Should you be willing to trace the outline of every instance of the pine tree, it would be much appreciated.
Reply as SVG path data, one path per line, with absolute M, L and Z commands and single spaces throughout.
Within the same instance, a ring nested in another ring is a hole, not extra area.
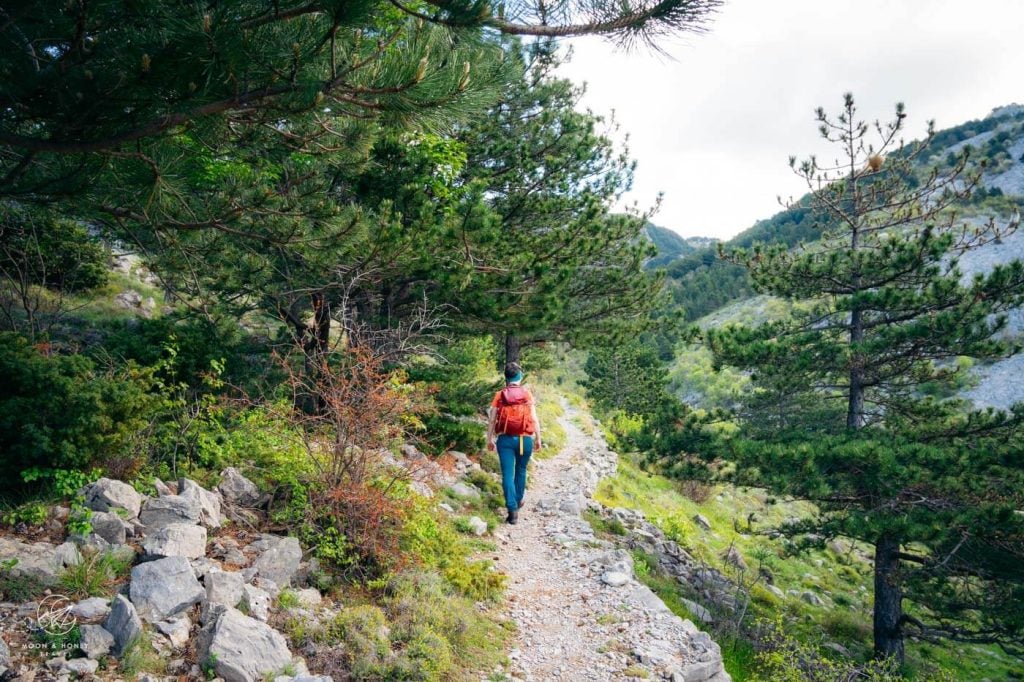
M 805 302 L 786 320 L 753 329 L 736 327 L 709 332 L 708 340 L 719 362 L 751 370 L 757 387 L 745 412 L 771 405 L 779 412 L 747 419 L 747 433 L 729 444 L 745 478 L 818 502 L 822 518 L 791 530 L 807 531 L 814 524 L 822 536 L 842 534 L 868 542 L 875 547 L 875 655 L 903 660 L 905 629 L 915 627 L 925 636 L 944 634 L 967 641 L 988 641 L 1019 648 L 1024 631 L 1019 611 L 1003 602 L 1024 589 L 1024 519 L 1017 512 L 1024 503 L 1024 470 L 1019 447 L 1024 408 L 1005 414 L 972 412 L 962 401 L 926 397 L 921 387 L 953 378 L 959 368 L 956 357 L 999 358 L 1017 349 L 1000 336 L 1008 311 L 1024 303 L 1024 266 L 1019 262 L 996 266 L 989 274 L 966 278 L 958 267 L 958 257 L 1017 228 L 1017 215 L 1001 230 L 994 221 L 960 220 L 956 210 L 979 182 L 966 150 L 951 168 L 922 173 L 913 163 L 930 140 L 906 147 L 900 139 L 905 115 L 900 105 L 891 124 L 872 126 L 859 120 L 852 95 L 846 95 L 842 112 L 834 119 L 817 110 L 822 136 L 839 147 L 839 162 L 827 167 L 814 158 L 792 166 L 808 184 L 822 239 L 791 251 L 783 247 L 731 252 L 728 257 L 748 268 L 758 291 Z

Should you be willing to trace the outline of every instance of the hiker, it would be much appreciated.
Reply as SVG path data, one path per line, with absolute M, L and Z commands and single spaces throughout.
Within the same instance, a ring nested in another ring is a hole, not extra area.
M 532 452 L 541 450 L 540 426 L 533 397 L 528 389 L 522 386 L 523 376 L 522 370 L 518 363 L 510 362 L 504 368 L 505 388 L 497 392 L 488 410 L 487 446 L 489 450 L 497 449 L 502 475 L 502 484 L 508 515 L 506 521 L 514 525 L 518 519 L 518 511 L 522 507 L 526 484 L 527 468 Z

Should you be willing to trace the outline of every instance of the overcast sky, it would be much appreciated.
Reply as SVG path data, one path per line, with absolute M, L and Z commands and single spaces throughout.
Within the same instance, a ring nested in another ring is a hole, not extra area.
M 571 41 L 574 57 L 562 74 L 589 86 L 584 104 L 599 114 L 613 113 L 629 139 L 631 154 L 639 164 L 629 202 L 649 207 L 660 190 L 665 201 L 653 221 L 685 235 L 727 238 L 780 210 L 776 196 L 798 196 L 805 190 L 788 167 L 788 156 L 823 152 L 812 113 L 819 105 L 836 112 L 846 91 L 853 91 L 862 114 L 869 120 L 889 117 L 897 100 L 907 104 L 907 140 L 922 136 L 928 119 L 934 119 L 939 129 L 986 116 L 993 107 L 1024 100 L 1024 2 L 1020 0 L 785 0 L 727 0 L 705 35 L 687 36 L 662 45 L 670 59 L 644 50 L 623 54 L 606 42 L 592 38 Z

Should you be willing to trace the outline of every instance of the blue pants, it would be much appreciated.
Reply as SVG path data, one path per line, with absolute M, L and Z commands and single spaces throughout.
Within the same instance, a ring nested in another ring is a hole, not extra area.
M 533 450 L 533 438 L 529 436 L 521 436 L 499 435 L 496 441 L 496 446 L 502 473 L 502 485 L 507 509 L 512 512 L 518 509 L 525 494 L 527 474 L 527 467 Z

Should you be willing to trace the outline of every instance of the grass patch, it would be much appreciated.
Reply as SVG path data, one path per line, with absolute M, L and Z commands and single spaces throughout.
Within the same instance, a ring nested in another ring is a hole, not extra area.
M 59 576 L 58 583 L 67 596 L 77 598 L 100 596 L 112 596 L 118 584 L 122 582 L 129 573 L 133 557 L 121 555 L 111 552 L 99 552 L 90 554 L 86 553 L 78 563 L 67 567 Z
M 47 586 L 35 576 L 18 572 L 14 570 L 18 562 L 17 558 L 0 561 L 0 600 L 12 602 L 24 602 L 33 600 L 43 594 Z
M 583 512 L 583 517 L 589 524 L 596 534 L 601 535 L 622 537 L 626 535 L 628 531 L 621 521 L 615 518 L 606 518 L 592 509 L 588 509 Z

